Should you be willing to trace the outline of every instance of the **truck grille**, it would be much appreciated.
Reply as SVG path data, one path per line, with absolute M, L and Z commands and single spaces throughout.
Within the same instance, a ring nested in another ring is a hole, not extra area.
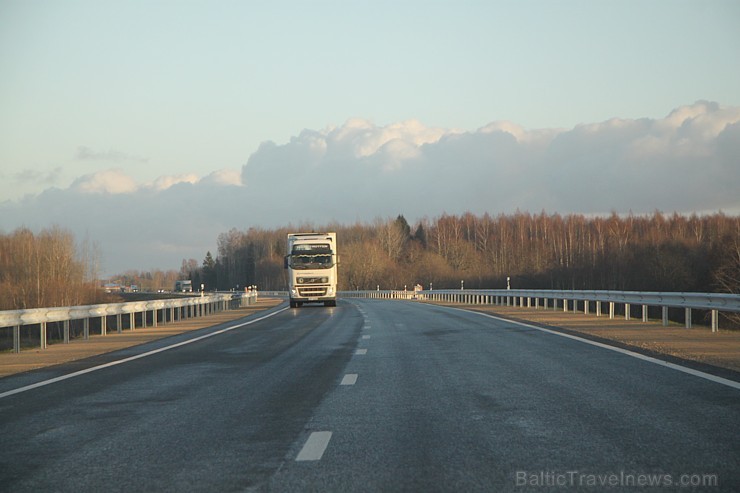
M 316 297 L 325 296 L 327 291 L 327 286 L 306 286 L 300 287 L 299 285 L 298 290 L 299 295 L 303 297 Z

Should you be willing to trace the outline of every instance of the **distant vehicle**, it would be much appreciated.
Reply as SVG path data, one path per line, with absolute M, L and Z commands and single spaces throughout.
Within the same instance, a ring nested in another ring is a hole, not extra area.
M 288 272 L 289 296 L 291 308 L 297 308 L 308 302 L 323 302 L 325 307 L 336 306 L 337 286 L 337 267 L 339 260 L 337 253 L 336 233 L 292 233 L 287 235 L 287 254 L 285 258 L 285 267 Z
M 131 285 L 130 288 L 130 292 L 135 293 L 140 291 L 138 285 Z
M 193 291 L 192 286 L 192 281 L 190 280 L 177 280 L 175 283 L 174 292 L 191 292 Z

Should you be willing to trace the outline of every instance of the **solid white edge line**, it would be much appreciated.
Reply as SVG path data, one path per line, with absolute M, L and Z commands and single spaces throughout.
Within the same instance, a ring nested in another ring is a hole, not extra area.
M 443 307 L 451 309 L 463 311 L 479 315 L 501 321 L 514 324 L 574 340 L 627 355 L 639 359 L 685 373 L 733 388 L 740 391 L 740 382 L 738 382 L 686 367 L 622 348 L 591 340 L 570 334 L 544 328 L 522 322 L 512 320 L 481 312 L 452 307 Z
M 301 450 L 295 460 L 298 461 L 317 461 L 321 459 L 325 451 L 332 436 L 332 431 L 318 431 L 316 432 L 312 432 Z
M 16 389 L 0 393 L 0 399 L 10 396 L 79 376 L 146 357 L 172 349 L 190 344 L 205 339 L 245 326 L 264 320 L 289 309 L 286 307 L 256 319 L 232 326 L 201 336 L 158 349 L 101 365 L 82 370 L 43 381 Z

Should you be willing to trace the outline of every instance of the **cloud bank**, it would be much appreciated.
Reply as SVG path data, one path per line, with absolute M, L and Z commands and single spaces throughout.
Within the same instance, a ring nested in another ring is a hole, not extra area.
M 285 144 L 263 143 L 240 170 L 226 169 L 201 177 L 191 174 L 161 177 L 151 183 L 138 183 L 118 167 L 79 177 L 68 189 L 50 189 L 36 196 L 0 204 L 0 227 L 6 232 L 22 225 L 37 229 L 55 223 L 98 241 L 104 253 L 106 272 L 118 272 L 130 268 L 178 268 L 183 257 L 202 259 L 208 249 L 214 252 L 217 235 L 231 228 L 266 227 L 291 224 L 365 221 L 404 213 L 409 220 L 446 213 L 494 213 L 522 210 L 567 213 L 607 214 L 611 211 L 645 213 L 654 211 L 705 212 L 721 210 L 740 214 L 740 109 L 702 101 L 678 108 L 662 119 L 615 119 L 568 128 L 527 130 L 513 122 L 495 121 L 472 132 L 430 127 L 413 120 L 382 126 L 360 119 L 349 120 L 340 126 L 304 131 Z

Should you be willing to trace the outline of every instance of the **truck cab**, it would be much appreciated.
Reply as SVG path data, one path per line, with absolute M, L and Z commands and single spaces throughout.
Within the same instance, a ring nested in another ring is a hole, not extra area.
M 288 276 L 288 290 L 291 308 L 301 307 L 304 303 L 322 303 L 326 306 L 336 306 L 337 286 L 337 266 L 340 258 L 337 254 L 336 233 L 288 233 L 287 254 L 284 261 Z

